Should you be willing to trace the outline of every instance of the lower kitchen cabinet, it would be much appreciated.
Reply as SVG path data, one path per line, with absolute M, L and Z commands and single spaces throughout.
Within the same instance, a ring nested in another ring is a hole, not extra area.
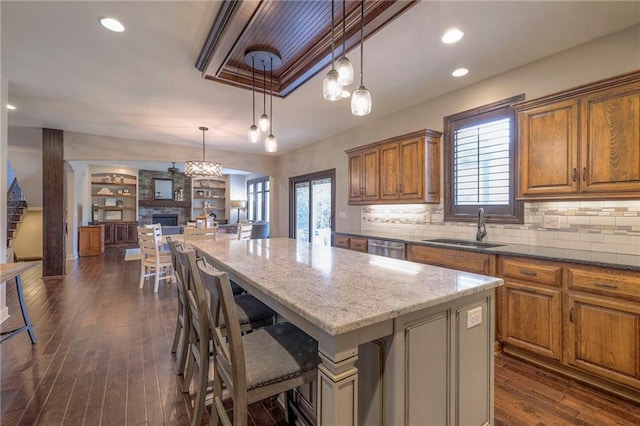
M 79 256 L 98 256 L 103 254 L 104 250 L 104 231 L 102 225 L 94 225 L 92 226 L 82 226 L 78 227 L 79 240 L 78 244 L 79 244 L 78 252 Z
M 411 261 L 465 271 L 470 272 L 488 275 L 495 275 L 496 271 L 496 255 L 469 251 L 413 244 L 407 244 L 406 248 L 407 250 L 406 259 Z
M 566 357 L 568 363 L 573 366 L 611 380 L 638 388 L 640 384 L 640 305 L 594 295 L 588 295 L 569 291 L 568 298 L 569 313 L 566 323 L 567 336 Z
M 366 253 L 368 252 L 368 239 L 364 238 L 352 237 L 341 235 L 335 235 L 334 240 L 334 246 L 336 247 L 349 249 Z
M 114 245 L 137 244 L 137 222 L 105 222 L 101 224 L 104 225 L 104 245 Z
M 562 269 L 559 264 L 549 263 L 517 258 L 500 257 L 499 270 L 505 282 L 502 292 L 503 311 L 501 317 L 502 322 L 499 326 L 500 330 L 499 335 L 504 342 L 530 351 L 537 354 L 557 360 L 561 360 L 562 336 L 562 295 L 561 291 L 562 277 Z

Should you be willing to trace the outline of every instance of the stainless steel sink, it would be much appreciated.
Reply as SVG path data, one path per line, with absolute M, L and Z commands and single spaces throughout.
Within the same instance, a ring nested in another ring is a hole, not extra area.
M 474 247 L 489 248 L 501 247 L 503 244 L 488 243 L 469 240 L 450 239 L 444 238 L 438 239 L 428 239 L 422 241 L 437 243 L 466 246 Z

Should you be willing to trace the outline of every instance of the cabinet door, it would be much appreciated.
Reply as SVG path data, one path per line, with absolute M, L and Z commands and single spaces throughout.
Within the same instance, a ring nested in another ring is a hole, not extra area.
M 126 242 L 130 244 L 134 244 L 138 242 L 137 233 L 137 223 L 128 223 L 126 227 Z
M 112 223 L 104 223 L 104 244 L 107 245 L 114 244 L 114 224 Z
M 342 236 L 336 235 L 334 239 L 334 246 L 337 247 L 342 248 L 349 249 L 349 242 L 350 238 L 346 236 Z
M 494 255 L 467 251 L 462 250 L 407 244 L 407 250 L 406 259 L 411 261 L 465 271 L 470 272 L 488 275 L 495 275 L 496 271 L 496 256 Z
M 114 226 L 114 244 L 121 244 L 126 243 L 127 233 L 127 229 L 126 231 L 127 224 L 125 223 L 115 223 Z
M 349 154 L 348 161 L 349 189 L 348 202 L 360 202 L 362 199 L 363 187 L 361 182 L 363 167 L 363 157 L 361 152 Z
M 426 175 L 425 187 L 424 192 L 426 203 L 440 203 L 440 145 L 439 137 L 428 135 L 426 141 L 425 153 Z
M 361 178 L 361 184 L 363 188 L 362 195 L 362 199 L 365 201 L 375 201 L 379 199 L 379 149 L 377 148 L 365 150 L 362 154 L 362 165 L 363 163 Z
M 405 200 L 415 200 L 418 202 L 424 202 L 425 170 L 425 161 L 424 138 L 421 137 L 402 142 L 400 142 L 398 147 L 399 151 L 400 167 L 399 181 L 400 185 L 399 190 L 399 198 Z
M 594 94 L 583 99 L 581 105 L 581 153 L 582 157 L 581 184 L 581 192 L 640 191 L 640 85 L 636 84 L 611 90 L 607 92 Z
M 638 388 L 640 384 L 640 329 L 640 304 L 622 301 L 610 298 L 591 296 L 570 292 L 568 298 L 568 313 L 566 321 L 567 339 L 566 346 L 567 362 L 574 366 L 612 380 Z
M 560 360 L 561 356 L 562 337 L 561 328 L 561 290 L 510 281 L 505 281 L 504 303 L 506 308 L 503 313 L 503 323 L 502 332 L 504 341 L 510 344 L 553 359 Z
M 399 198 L 400 172 L 399 146 L 397 142 L 382 145 L 380 148 L 380 199 L 385 200 L 396 200 Z
M 518 116 L 519 120 L 519 195 L 526 198 L 526 196 L 564 194 L 577 192 L 578 188 L 577 129 L 578 125 L 577 100 L 559 102 L 520 112 Z

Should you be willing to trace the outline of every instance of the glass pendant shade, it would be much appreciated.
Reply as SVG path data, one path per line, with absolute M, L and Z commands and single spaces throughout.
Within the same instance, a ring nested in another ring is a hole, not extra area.
M 269 129 L 270 124 L 269 117 L 266 113 L 263 113 L 260 117 L 258 121 L 258 124 L 260 131 L 265 132 Z
M 323 96 L 325 100 L 334 101 L 341 99 L 342 90 L 342 86 L 339 81 L 339 74 L 335 69 L 331 69 L 326 76 L 323 82 Z
M 250 126 L 248 133 L 249 142 L 253 143 L 257 143 L 259 141 L 260 137 L 260 132 L 258 128 L 255 124 L 254 124 Z
M 353 66 L 350 61 L 346 56 L 342 56 L 338 61 L 336 65 L 336 69 L 339 75 L 339 83 L 343 86 L 349 85 L 353 82 L 354 76 L 354 71 Z
M 359 86 L 353 94 L 351 98 L 351 110 L 353 115 L 360 116 L 368 115 L 371 111 L 372 104 L 371 95 L 367 88 L 363 86 Z
M 265 140 L 265 151 L 269 153 L 273 153 L 277 152 L 277 141 L 274 135 L 270 134 Z
M 191 160 L 185 162 L 185 176 L 192 178 L 222 177 L 222 166 L 220 163 L 208 161 L 205 160 L 205 132 L 209 129 L 205 127 L 198 127 L 203 133 L 203 151 L 202 160 Z

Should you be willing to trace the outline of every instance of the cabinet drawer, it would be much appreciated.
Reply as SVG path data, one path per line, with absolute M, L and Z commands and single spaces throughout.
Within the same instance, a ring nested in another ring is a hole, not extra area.
M 349 248 L 352 250 L 364 252 L 366 253 L 368 250 L 368 241 L 367 239 L 355 238 L 351 238 L 349 242 Z
M 349 237 L 341 236 L 335 236 L 334 242 L 334 246 L 336 247 L 348 249 L 349 247 Z
M 562 266 L 551 264 L 547 262 L 543 264 L 528 260 L 519 259 L 503 258 L 501 261 L 501 273 L 503 278 L 510 278 L 514 279 L 534 282 L 538 284 L 545 284 L 555 286 L 561 286 Z
M 460 250 L 408 244 L 406 259 L 411 261 L 433 265 L 475 273 L 489 275 L 495 275 L 495 255 Z
M 632 272 L 616 270 L 612 270 L 571 267 L 569 270 L 569 288 L 573 289 L 600 293 L 613 296 L 640 299 L 640 274 Z

